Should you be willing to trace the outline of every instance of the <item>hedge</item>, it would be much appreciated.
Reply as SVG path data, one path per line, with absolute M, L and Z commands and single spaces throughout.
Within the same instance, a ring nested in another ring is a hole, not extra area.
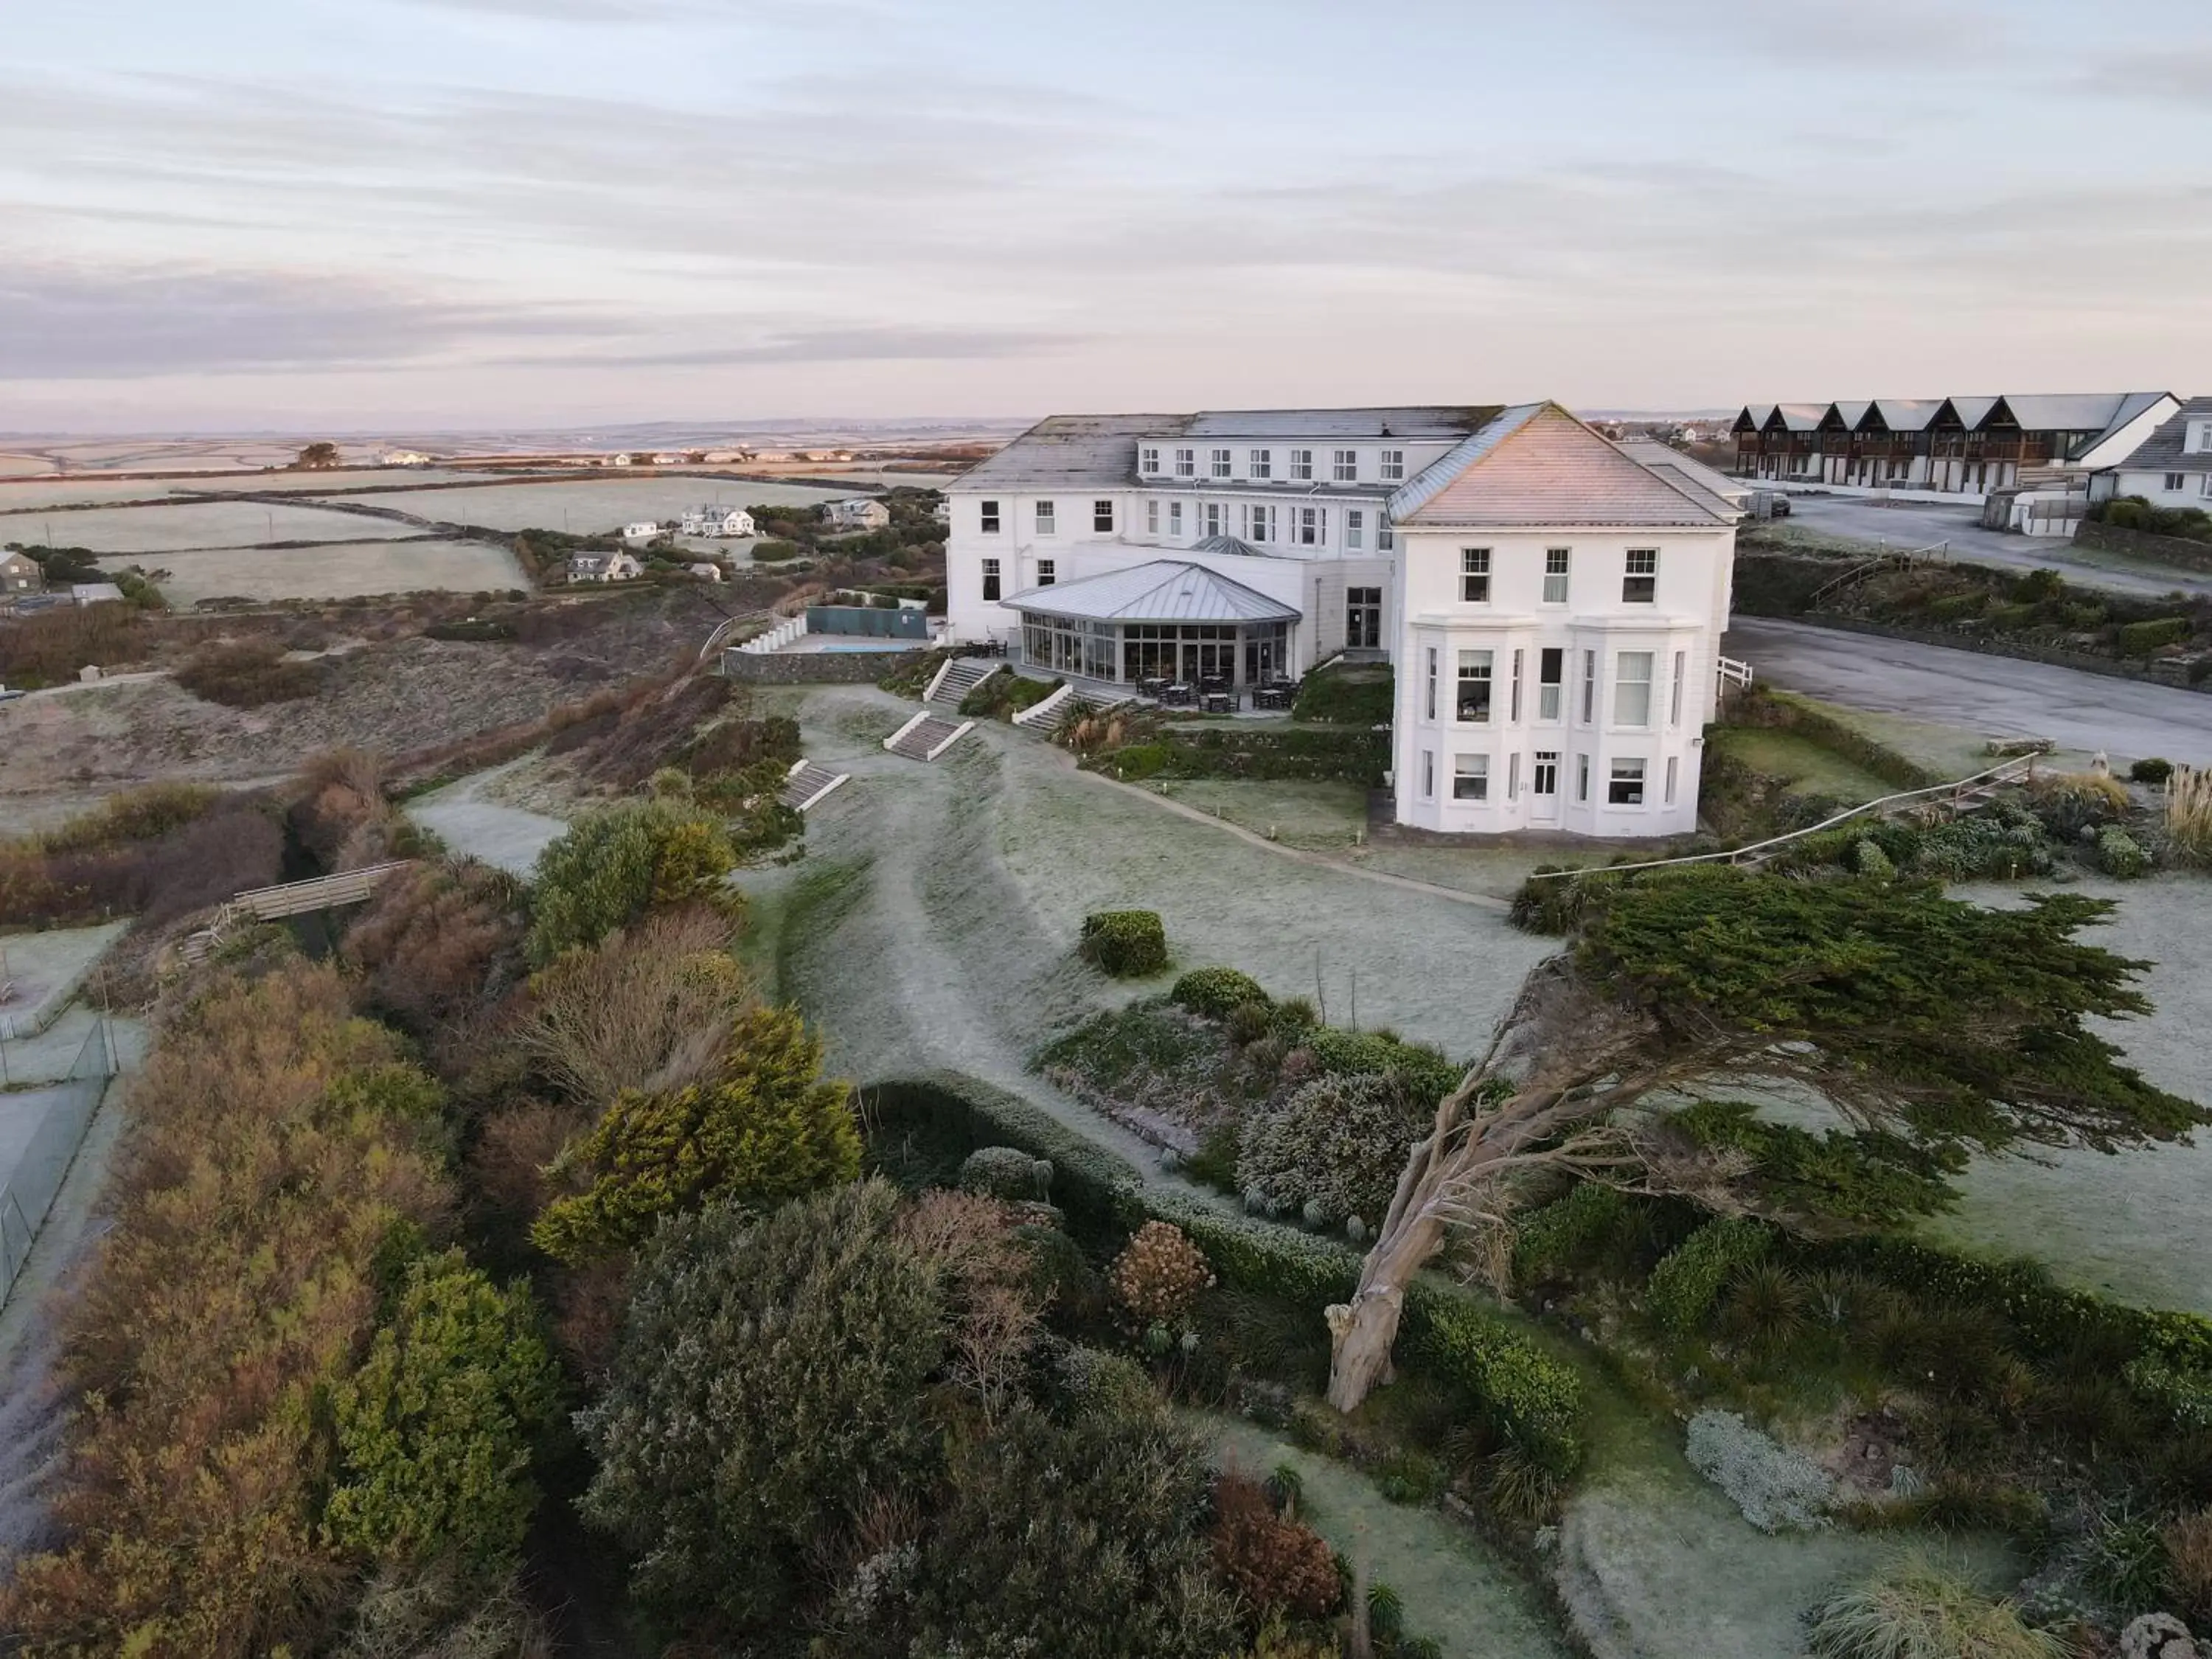
M 1791 731 L 1845 758 L 1903 790 L 1927 788 L 1948 781 L 1946 776 L 1921 765 L 1898 750 L 1868 736 L 1808 700 L 1757 683 L 1733 702 L 1728 724 L 1759 728 L 1774 728 Z
M 1134 909 L 1092 913 L 1082 923 L 1079 950 L 1082 956 L 1113 977 L 1142 977 L 1160 972 L 1169 965 L 1164 928 L 1158 912 Z
M 1730 1277 L 1740 1269 L 1755 1264 L 1768 1250 L 1772 1239 L 1766 1227 L 1745 1217 L 1725 1217 L 1705 1224 L 1660 1261 L 1651 1273 L 1646 1291 L 1647 1308 L 1662 1327 L 1685 1334 L 1700 1324 Z
M 1390 733 L 1363 728 L 1167 727 L 1150 740 L 1103 754 L 1088 764 L 1128 781 L 1157 776 L 1172 779 L 1224 778 L 1262 781 L 1292 780 L 1343 780 L 1373 787 L 1390 765 Z
M 1348 1301 L 1358 1282 L 1361 1255 L 1336 1241 L 1214 1207 L 1192 1194 L 1144 1187 L 1136 1168 L 1012 1093 L 959 1073 L 939 1073 L 872 1086 L 863 1092 L 863 1115 L 872 1127 L 907 1127 L 949 1137 L 968 1150 L 988 1145 L 1012 1146 L 1054 1164 L 1053 1198 L 1079 1230 L 1127 1235 L 1149 1218 L 1172 1222 L 1196 1241 L 1224 1285 L 1301 1304 L 1318 1320 L 1326 1306 Z M 1581 1459 L 1581 1381 L 1572 1368 L 1510 1326 L 1504 1316 L 1455 1285 L 1424 1279 L 1407 1291 L 1399 1341 L 1399 1354 L 1463 1389 L 1480 1403 L 1496 1427 L 1558 1474 L 1571 1474 Z
M 2193 629 L 2191 619 L 2185 617 L 2172 617 L 2125 624 L 2118 629 L 2117 635 L 2117 653 L 2123 657 L 2147 657 L 2166 645 L 2179 643 L 2189 638 Z

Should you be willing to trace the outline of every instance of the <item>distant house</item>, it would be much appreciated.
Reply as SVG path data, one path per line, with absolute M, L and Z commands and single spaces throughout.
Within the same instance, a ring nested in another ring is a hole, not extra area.
M 951 511 L 949 499 L 940 499 L 932 509 L 933 520 L 940 525 L 949 526 L 951 520 Z
M 125 596 L 119 586 L 111 582 L 74 583 L 70 589 L 71 599 L 76 605 L 81 607 L 104 603 L 124 603 Z
M 2099 501 L 2114 496 L 2138 496 L 2161 508 L 2192 507 L 2212 513 L 2212 396 L 2190 398 L 2125 458 L 2093 478 L 2089 495 Z
M 403 449 L 395 449 L 383 453 L 378 458 L 378 465 L 388 467 L 422 467 L 430 465 L 433 459 L 424 452 Z
M 719 582 L 724 579 L 720 566 L 714 563 L 702 561 L 690 564 L 688 568 L 688 574 L 699 580 Z
M 658 453 L 652 457 L 653 465 L 679 465 L 686 464 L 684 455 L 671 453 Z
M 43 588 L 43 568 L 34 560 L 21 553 L 0 554 L 0 592 L 12 593 L 35 592 Z
M 726 465 L 743 462 L 755 459 L 754 451 L 741 447 L 708 450 L 704 454 L 704 463 L 710 465 Z
M 825 509 L 828 522 L 838 530 L 873 530 L 887 527 L 890 521 L 890 509 L 881 501 L 872 498 L 860 497 L 829 503 Z
M 626 524 L 622 533 L 624 539 L 631 541 L 649 541 L 656 538 L 664 533 L 662 526 L 657 521 L 636 521 Z
M 750 538 L 757 533 L 754 520 L 750 514 L 743 509 L 716 505 L 685 510 L 681 520 L 681 532 L 684 535 L 720 538 Z
M 617 467 L 628 467 L 633 465 L 632 456 L 623 452 L 610 457 L 608 464 Z
M 568 565 L 568 578 L 571 582 L 611 582 L 634 580 L 642 575 L 644 568 L 641 562 L 627 552 L 580 554 L 571 557 Z

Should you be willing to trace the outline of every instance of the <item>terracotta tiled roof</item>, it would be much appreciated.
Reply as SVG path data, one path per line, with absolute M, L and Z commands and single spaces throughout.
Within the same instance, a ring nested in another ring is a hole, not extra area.
M 1705 492 L 1685 490 L 1628 455 L 1555 404 L 1511 409 L 1413 478 L 1392 499 L 1390 515 L 1401 526 L 1607 526 L 1717 527 L 1731 522 L 1734 516 L 1704 499 Z

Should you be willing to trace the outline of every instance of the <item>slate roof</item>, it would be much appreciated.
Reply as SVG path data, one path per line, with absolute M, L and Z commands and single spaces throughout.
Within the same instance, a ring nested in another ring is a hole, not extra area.
M 1684 477 L 1680 483 L 1628 455 L 1556 404 L 1536 404 L 1510 409 L 1395 493 L 1389 507 L 1393 521 L 1406 526 L 1467 525 L 1487 526 L 1615 526 L 1708 528 L 1733 523 L 1737 514 Z
M 1756 487 L 1751 481 L 1732 477 L 1657 440 L 1633 438 L 1622 440 L 1615 446 L 1635 460 L 1665 475 L 1671 472 L 1669 482 L 1679 480 L 1693 489 L 1717 498 L 1723 507 L 1734 511 L 1740 499 L 1747 496 Z
M 1870 406 L 1888 429 L 1893 432 L 1912 432 L 1924 429 L 1942 405 L 1942 398 L 1914 399 L 1876 398 Z
M 1499 412 L 1498 404 L 1474 406 L 1416 406 L 1340 409 L 1204 411 L 1188 417 L 1181 434 L 1194 437 L 1285 437 L 1440 440 L 1462 438 L 1484 425 Z
M 2184 448 L 2190 419 L 2202 420 L 2212 415 L 2212 396 L 2187 399 L 2178 412 L 2157 428 L 2148 439 L 2118 465 L 2126 471 L 2196 473 L 2212 472 L 2212 451 L 2189 453 Z
M 1189 417 L 1177 415 L 1057 416 L 1046 418 L 963 474 L 957 486 L 964 489 L 997 485 L 1012 489 L 1128 485 L 1135 481 L 1137 437 L 1170 430 Z
M 1085 621 L 1208 623 L 1226 623 L 1297 621 L 1298 611 L 1201 566 L 1179 561 L 1160 560 L 1106 574 L 1030 589 L 1014 594 L 1006 602 L 1024 611 Z

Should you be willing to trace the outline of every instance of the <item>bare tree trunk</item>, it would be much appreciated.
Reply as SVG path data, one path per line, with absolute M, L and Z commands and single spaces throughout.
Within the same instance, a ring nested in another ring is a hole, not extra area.
M 1333 1349 L 1328 1400 L 1340 1412 L 1354 1411 L 1375 1385 L 1391 1381 L 1391 1354 L 1401 1317 L 1405 1287 L 1442 1244 L 1442 1224 L 1426 1212 L 1417 1211 L 1393 1231 L 1380 1237 L 1363 1264 L 1359 1283 L 1352 1302 L 1327 1310 Z

